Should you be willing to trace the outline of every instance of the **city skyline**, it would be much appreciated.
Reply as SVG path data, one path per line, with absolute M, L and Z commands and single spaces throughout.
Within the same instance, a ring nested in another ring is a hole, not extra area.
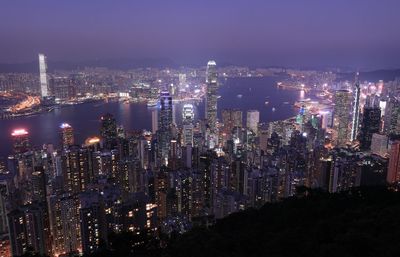
M 155 1 L 43 1 L 23 3 L 18 1 L 3 3 L 0 9 L 0 120 L 0 257 L 175 257 L 274 256 L 278 257 L 399 256 L 400 174 L 400 34 L 398 30 L 400 2 L 390 0 L 318 1 L 314 0 L 262 1 Z

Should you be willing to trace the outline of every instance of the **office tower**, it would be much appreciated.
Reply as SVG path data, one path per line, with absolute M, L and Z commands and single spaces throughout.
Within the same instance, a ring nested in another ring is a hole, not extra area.
M 381 134 L 375 133 L 372 135 L 371 146 L 371 152 L 382 157 L 386 157 L 386 156 L 388 153 L 388 138 L 385 134 Z
M 167 174 L 166 170 L 162 168 L 155 176 L 154 181 L 155 198 L 155 202 L 157 205 L 157 215 L 159 219 L 163 220 L 166 218 L 167 214 L 167 193 L 169 186 L 168 174 Z
M 180 90 L 184 90 L 186 85 L 186 74 L 182 73 L 180 74 L 179 75 L 179 86 Z
M 391 144 L 390 149 L 389 166 L 387 176 L 387 182 L 391 184 L 395 183 L 400 181 L 400 141 L 396 141 Z
M 62 254 L 78 253 L 81 248 L 80 236 L 80 232 L 79 201 L 77 197 L 67 194 L 62 195 L 51 195 L 49 198 L 49 214 L 50 216 L 53 252 L 56 257 Z
M 258 134 L 258 127 L 260 116 L 260 112 L 257 110 L 248 110 L 247 112 L 246 127 L 256 134 L 257 136 Z
M 224 125 L 223 128 L 223 133 L 224 133 L 229 136 L 228 137 L 232 134 L 232 130 L 235 128 L 241 128 L 242 126 L 242 112 L 241 110 L 233 109 L 225 109 L 223 110 L 222 111 L 222 121 Z
M 161 91 L 160 102 L 159 120 L 158 133 L 159 155 L 161 157 L 161 161 L 164 162 L 168 160 L 169 148 L 172 137 L 172 119 L 173 121 L 172 112 L 172 98 L 167 90 L 162 92 Z
M 152 121 L 152 131 L 153 135 L 155 135 L 158 129 L 158 111 L 157 109 L 153 109 L 151 113 Z
M 206 82 L 207 86 L 206 99 L 206 109 L 205 107 L 206 114 L 206 118 L 207 124 L 210 130 L 210 131 L 214 133 L 216 131 L 217 113 L 218 88 L 217 76 L 216 65 L 215 61 L 210 61 L 208 62 L 206 72 Z
M 29 248 L 27 247 L 32 247 L 35 252 L 42 254 L 48 254 L 50 249 L 48 246 L 49 242 L 48 228 L 46 228 L 45 219 L 46 221 L 45 215 L 46 217 L 45 211 L 41 207 L 34 205 L 28 205 L 12 211 L 8 214 L 9 228 L 10 239 L 12 247 L 13 256 L 18 256 L 23 254 Z
M 185 104 L 183 107 L 183 122 L 182 120 L 183 126 L 183 140 L 184 145 L 188 145 L 193 146 L 193 129 L 194 113 L 193 109 L 194 109 L 192 104 Z
M 35 201 L 42 202 L 46 203 L 46 176 L 44 172 L 44 170 L 42 166 L 38 166 L 40 167 L 35 167 L 34 172 L 33 172 L 31 177 L 32 183 L 33 200 Z
M 61 135 L 61 141 L 63 148 L 66 148 L 74 144 L 74 139 L 73 128 L 67 123 L 63 123 L 60 125 Z
M 373 133 L 378 133 L 380 129 L 381 111 L 379 107 L 371 107 L 365 106 L 363 112 L 363 116 L 361 124 L 361 128 L 359 137 L 360 145 L 360 149 L 362 150 L 366 150 L 370 149 L 372 138 Z
M 17 129 L 13 131 L 11 135 L 13 139 L 13 152 L 16 154 L 18 154 L 26 152 L 30 150 L 30 148 L 29 133 L 24 129 Z
M 360 106 L 360 85 L 358 75 L 360 74 L 357 72 L 355 79 L 355 86 L 354 97 L 353 108 L 352 125 L 351 136 L 350 140 L 353 141 L 357 139 L 359 126 Z
M 388 135 L 399 135 L 400 133 L 400 100 L 396 97 L 390 97 L 387 103 L 384 116 L 384 133 Z
M 7 218 L 7 211 L 6 207 L 7 201 L 8 187 L 6 184 L 0 183 L 0 235 L 8 233 Z
M 105 216 L 104 203 L 98 193 L 92 192 L 88 192 L 80 195 L 80 202 L 81 206 L 80 210 L 81 230 L 81 234 L 82 250 L 84 254 L 89 254 L 95 252 L 99 247 L 101 243 L 107 242 L 107 230 Z
M 81 149 L 77 146 L 73 146 L 68 149 L 64 150 L 61 156 L 61 166 L 63 178 L 64 188 L 65 191 L 75 193 L 79 193 L 85 190 L 90 180 L 89 165 L 89 151 L 86 147 Z
M 340 147 L 344 147 L 348 141 L 350 132 L 349 125 L 349 118 L 351 103 L 351 95 L 349 91 L 345 90 L 337 90 L 335 93 L 334 119 L 334 128 L 337 134 L 336 139 L 334 141 L 336 146 Z
M 45 55 L 44 54 L 40 54 L 38 55 L 39 59 L 39 63 L 40 79 L 40 89 L 41 97 L 44 98 L 49 96 L 48 89 L 47 67 L 47 59 Z
M 11 249 L 10 240 L 8 234 L 0 234 L 0 257 L 12 257 L 12 253 Z
M 112 115 L 108 113 L 101 117 L 101 124 L 100 133 L 102 138 L 103 138 L 105 145 L 106 148 L 111 149 L 115 147 L 117 143 L 116 141 L 117 139 L 117 126 L 116 121 L 113 115 Z

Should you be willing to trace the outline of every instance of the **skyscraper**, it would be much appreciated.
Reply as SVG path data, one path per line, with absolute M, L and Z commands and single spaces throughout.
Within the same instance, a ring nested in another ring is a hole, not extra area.
M 107 234 L 105 218 L 104 205 L 103 201 L 99 195 L 91 192 L 86 192 L 80 196 L 81 207 L 80 209 L 81 231 L 81 235 L 82 249 L 83 253 L 87 254 L 95 252 L 102 243 L 107 241 Z
M 242 111 L 237 109 L 225 109 L 223 110 L 222 111 L 222 121 L 224 125 L 223 132 L 228 136 L 232 134 L 232 130 L 236 127 L 242 128 Z
M 40 80 L 40 89 L 41 97 L 44 98 L 48 96 L 49 95 L 48 91 L 48 87 L 47 68 L 47 57 L 43 54 L 39 54 L 38 56 L 39 60 L 39 64 Z
M 248 110 L 247 112 L 246 127 L 252 131 L 257 135 L 258 133 L 258 125 L 260 116 L 260 112 L 257 110 Z
M 183 136 L 184 141 L 184 145 L 188 145 L 192 146 L 193 144 L 193 124 L 194 116 L 193 105 L 191 104 L 185 104 L 183 107 L 183 130 L 184 138 Z
M 158 111 L 157 109 L 153 109 L 151 112 L 152 122 L 152 133 L 155 134 L 157 132 L 158 128 Z
M 359 140 L 360 142 L 360 149 L 362 150 L 366 150 L 370 149 L 372 139 L 372 135 L 379 132 L 380 127 L 381 111 L 379 107 L 373 107 L 365 106 L 363 112 L 363 116 L 361 124 L 361 128 Z
M 35 252 L 42 254 L 48 254 L 50 250 L 48 246 L 49 241 L 48 234 L 48 229 L 45 223 L 45 211 L 42 207 L 35 205 L 29 205 L 12 211 L 8 214 L 9 228 L 10 237 L 11 241 L 13 256 L 17 256 L 21 255 L 31 247 L 32 247 Z
M 61 141 L 63 148 L 65 148 L 74 144 L 74 139 L 73 128 L 67 123 L 63 123 L 60 125 L 61 135 Z
M 337 134 L 335 142 L 335 145 L 341 147 L 345 146 L 349 139 L 349 118 L 351 103 L 351 95 L 349 91 L 345 90 L 337 90 L 335 93 L 334 119 L 334 129 L 336 130 Z
M 354 97 L 353 108 L 352 125 L 351 136 L 350 140 L 353 141 L 357 139 L 359 122 L 360 110 L 360 86 L 358 77 L 359 73 L 357 72 L 355 79 L 355 88 Z
M 400 99 L 396 97 L 392 96 L 393 97 L 390 97 L 387 103 L 384 116 L 384 130 L 385 134 L 390 135 L 399 135 L 400 133 Z
M 390 153 L 389 166 L 387 176 L 387 182 L 391 184 L 395 183 L 400 181 L 400 141 L 396 141 L 391 144 L 390 150 L 391 148 Z
M 159 154 L 162 161 L 168 160 L 169 149 L 172 131 L 171 132 L 173 117 L 172 102 L 172 98 L 168 91 L 162 91 L 160 97 L 160 104 L 159 119 L 158 132 Z
M 14 141 L 13 146 L 14 153 L 17 154 L 23 153 L 29 150 L 30 148 L 29 133 L 24 129 L 17 129 L 13 131 L 11 135 Z
M 205 109 L 206 113 L 206 117 L 207 123 L 211 132 L 215 132 L 216 128 L 217 114 L 218 84 L 217 79 L 216 62 L 212 60 L 207 63 L 206 78 L 207 89 L 206 98 L 206 107 Z
M 116 144 L 117 134 L 117 126 L 116 121 L 113 115 L 112 115 L 108 113 L 101 117 L 101 125 L 100 132 L 103 139 L 105 143 L 105 146 L 109 149 L 113 148 Z
M 388 138 L 386 135 L 382 134 L 375 133 L 372 135 L 371 146 L 371 152 L 374 154 L 379 155 L 385 158 L 388 152 Z

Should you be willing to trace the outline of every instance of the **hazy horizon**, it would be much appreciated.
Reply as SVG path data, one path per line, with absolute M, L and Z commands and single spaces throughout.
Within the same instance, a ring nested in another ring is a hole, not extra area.
M 309 1 L 231 1 L 203 1 L 199 3 L 183 1 L 167 1 L 126 2 L 104 1 L 89 2 L 75 1 L 58 2 L 44 0 L 32 2 L 12 1 L 2 3 L 0 10 L 1 21 L 0 63 L 23 63 L 35 61 L 38 52 L 44 52 L 52 62 L 80 62 L 89 60 L 167 58 L 178 64 L 192 64 L 199 65 L 209 59 L 216 59 L 221 63 L 252 66 L 319 67 L 350 67 L 360 69 L 375 69 L 400 68 L 400 32 L 397 27 L 400 22 L 400 2 L 391 0 L 383 1 L 372 0 L 362 1 L 348 1 L 342 0 L 331 2 Z

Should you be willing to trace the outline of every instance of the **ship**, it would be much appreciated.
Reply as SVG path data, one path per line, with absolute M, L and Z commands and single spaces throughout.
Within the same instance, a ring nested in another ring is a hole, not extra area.
M 147 107 L 156 107 L 158 103 L 158 100 L 152 99 L 153 100 L 148 100 L 147 105 Z

